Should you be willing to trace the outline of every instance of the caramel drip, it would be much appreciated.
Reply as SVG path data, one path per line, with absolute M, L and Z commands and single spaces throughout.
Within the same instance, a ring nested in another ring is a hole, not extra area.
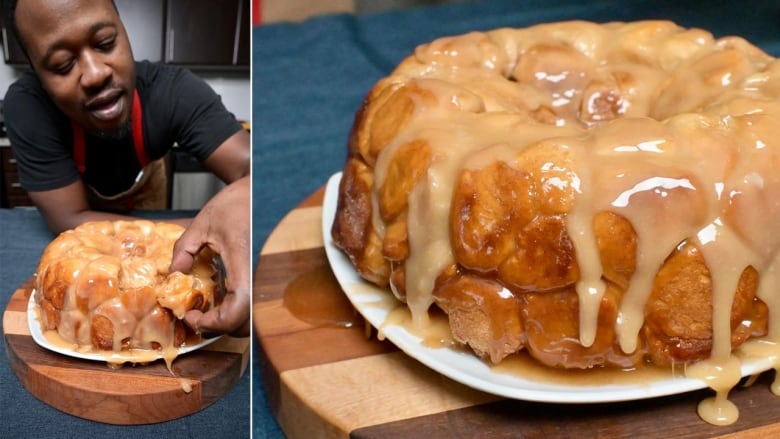
M 692 239 L 702 250 L 713 284 L 713 345 L 710 359 L 688 368 L 687 375 L 704 379 L 719 395 L 702 407 L 703 417 L 713 423 L 734 422 L 736 410 L 729 407 L 726 394 L 739 378 L 740 360 L 731 353 L 730 309 L 741 273 L 749 266 L 759 271 L 759 297 L 769 306 L 769 334 L 764 340 L 775 348 L 780 339 L 780 297 L 777 293 L 780 239 L 780 175 L 776 171 L 780 158 L 780 100 L 780 68 L 778 62 L 738 37 L 717 39 L 699 29 L 685 30 L 667 22 L 612 23 L 604 25 L 570 22 L 444 38 L 422 46 L 390 76 L 398 84 L 410 85 L 422 91 L 412 95 L 413 113 L 375 159 L 375 188 L 381 187 L 396 152 L 407 143 L 420 140 L 431 150 L 432 162 L 408 196 L 409 255 L 405 263 L 407 301 L 416 325 L 426 325 L 436 277 L 455 262 L 448 228 L 452 194 L 461 172 L 502 162 L 530 173 L 544 174 L 545 167 L 560 166 L 569 174 L 568 180 L 547 180 L 573 196 L 565 218 L 567 229 L 577 253 L 581 345 L 589 346 L 595 338 L 599 306 L 605 287 L 592 221 L 597 212 L 612 211 L 629 220 L 637 235 L 637 267 L 619 305 L 616 332 L 623 352 L 634 353 L 644 320 L 644 309 L 658 269 L 681 242 Z M 387 233 L 374 196 L 373 227 L 380 237 Z M 550 158 L 524 163 L 523 156 L 542 147 Z

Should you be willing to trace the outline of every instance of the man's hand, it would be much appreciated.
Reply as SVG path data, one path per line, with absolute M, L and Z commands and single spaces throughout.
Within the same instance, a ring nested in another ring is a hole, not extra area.
M 195 310 L 187 312 L 184 318 L 187 324 L 200 333 L 228 333 L 235 336 L 248 336 L 250 331 L 250 178 L 247 176 L 233 182 L 217 194 L 204 206 L 175 244 L 170 271 L 190 272 L 194 258 L 205 245 L 209 247 L 221 256 L 226 272 L 226 296 L 221 304 L 205 313 Z

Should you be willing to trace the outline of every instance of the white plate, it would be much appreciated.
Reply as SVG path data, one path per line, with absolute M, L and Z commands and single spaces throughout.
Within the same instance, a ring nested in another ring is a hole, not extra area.
M 375 328 L 381 328 L 386 338 L 407 354 L 441 374 L 470 387 L 493 394 L 509 398 L 532 401 L 560 403 L 590 403 L 611 402 L 643 399 L 675 394 L 706 388 L 706 384 L 700 380 L 668 375 L 657 375 L 650 379 L 642 379 L 627 383 L 624 379 L 610 385 L 601 381 L 590 385 L 585 378 L 575 384 L 562 383 L 558 380 L 544 380 L 536 376 L 532 379 L 526 379 L 516 374 L 503 372 L 493 368 L 473 354 L 448 347 L 428 347 L 422 343 L 422 339 L 407 331 L 403 326 L 386 322 L 388 315 L 398 305 L 391 293 L 369 283 L 360 277 L 346 256 L 334 245 L 331 235 L 331 228 L 335 214 L 341 173 L 336 173 L 328 180 L 323 203 L 323 234 L 326 253 L 331 267 L 340 285 L 358 312 Z M 751 358 L 742 361 L 742 376 L 749 376 L 772 368 L 771 361 Z
M 34 300 L 35 290 L 30 295 L 27 311 L 28 324 L 32 337 L 37 344 L 46 349 L 68 356 L 81 359 L 117 363 L 133 362 L 144 363 L 164 358 L 161 352 L 152 350 L 133 353 L 125 352 L 117 353 L 96 351 L 94 352 L 82 352 L 68 347 L 55 344 L 51 342 L 44 336 L 40 322 L 38 318 L 38 306 Z M 213 338 L 205 339 L 196 344 L 179 347 L 177 355 L 182 355 L 199 349 L 217 341 L 222 336 L 218 336 Z

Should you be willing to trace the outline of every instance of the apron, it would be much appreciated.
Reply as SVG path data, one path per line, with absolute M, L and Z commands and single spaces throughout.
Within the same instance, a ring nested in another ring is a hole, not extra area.
M 136 89 L 135 91 L 132 112 L 132 135 L 135 152 L 142 168 L 135 180 L 134 184 L 128 189 L 118 194 L 110 196 L 103 195 L 91 186 L 84 184 L 87 188 L 86 195 L 89 206 L 93 210 L 113 212 L 127 212 L 133 210 L 159 210 L 168 208 L 168 175 L 164 158 L 152 161 L 148 159 L 144 146 L 141 103 Z M 83 128 L 72 121 L 73 135 L 73 155 L 79 172 L 83 176 L 86 171 L 86 146 Z

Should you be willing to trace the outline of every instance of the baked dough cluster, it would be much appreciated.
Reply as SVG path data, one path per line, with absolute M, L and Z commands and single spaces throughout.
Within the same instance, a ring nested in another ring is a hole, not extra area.
M 780 297 L 778 290 L 780 218 L 780 62 L 739 37 L 717 38 L 702 29 L 686 29 L 666 20 L 600 24 L 576 21 L 472 33 L 439 39 L 419 47 L 371 89 L 355 118 L 339 192 L 332 237 L 365 279 L 389 289 L 410 308 L 415 326 L 426 325 L 432 305 L 446 312 L 454 338 L 494 364 L 522 350 L 549 367 L 583 369 L 598 367 L 632 368 L 645 363 L 666 367 L 703 361 L 734 366 L 732 351 L 756 336 L 774 343 L 780 341 Z
M 195 309 L 206 311 L 221 299 L 218 260 L 211 250 L 205 249 L 196 257 L 191 273 L 169 272 L 174 243 L 185 230 L 180 225 L 142 220 L 89 222 L 62 233 L 46 247 L 34 276 L 35 299 L 40 307 L 40 319 L 44 330 L 56 331 L 64 342 L 74 344 L 78 349 L 100 351 L 159 350 L 178 348 L 187 340 L 189 329 L 181 319 L 187 311 Z

